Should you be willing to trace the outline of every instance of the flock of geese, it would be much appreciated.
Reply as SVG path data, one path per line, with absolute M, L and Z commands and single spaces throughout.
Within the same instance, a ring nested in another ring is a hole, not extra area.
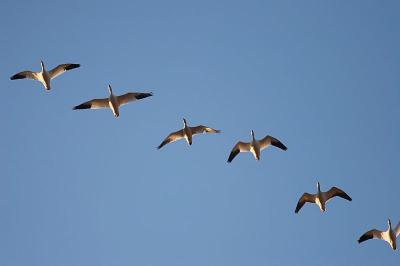
M 93 99 L 82 103 L 74 107 L 73 110 L 88 109 L 110 108 L 116 118 L 119 116 L 119 108 L 127 103 L 153 96 L 153 92 L 130 92 L 120 95 L 114 95 L 111 85 L 108 86 L 109 94 L 108 98 Z M 244 152 L 251 152 L 256 160 L 260 160 L 260 152 L 271 145 L 285 151 L 288 149 L 280 140 L 268 135 L 258 141 L 255 137 L 255 132 L 251 130 L 252 141 L 248 142 L 239 141 L 233 148 L 226 162 L 231 163 L 238 154 Z M 31 79 L 39 81 L 44 87 L 47 92 L 51 89 L 51 80 L 57 77 L 67 71 L 80 67 L 80 64 L 61 64 L 51 70 L 47 71 L 42 60 L 41 63 L 41 72 L 24 71 L 11 76 L 10 80 L 23 79 Z M 294 213 L 298 213 L 305 203 L 315 203 L 320 208 L 321 212 L 325 212 L 327 202 L 337 196 L 352 202 L 352 198 L 341 189 L 334 187 L 325 192 L 320 191 L 320 183 L 317 181 L 317 192 L 314 194 L 304 193 L 299 199 Z M 157 148 L 159 149 L 168 144 L 184 138 L 189 145 L 192 145 L 192 139 L 194 135 L 205 133 L 219 133 L 222 131 L 202 125 L 192 127 L 188 126 L 186 119 L 183 119 L 183 129 L 170 133 Z M 358 241 L 360 243 L 370 239 L 380 239 L 386 241 L 394 251 L 396 248 L 396 239 L 400 234 L 400 221 L 394 229 L 389 218 L 387 231 L 382 231 L 375 229 L 368 231 L 361 236 Z

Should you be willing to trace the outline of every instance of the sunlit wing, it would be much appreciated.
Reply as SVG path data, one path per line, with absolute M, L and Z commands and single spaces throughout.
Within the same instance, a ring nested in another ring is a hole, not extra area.
M 208 127 L 202 125 L 198 125 L 200 126 L 192 127 L 191 128 L 192 135 L 193 134 L 210 133 L 219 133 L 222 131 L 218 130 Z
M 260 140 L 260 149 L 262 150 L 269 146 L 270 145 L 272 145 L 279 148 L 283 150 L 287 150 L 287 147 L 277 139 L 271 136 L 267 135 L 267 136 Z
M 149 97 L 153 95 L 153 93 L 149 93 L 133 92 L 129 92 L 131 93 L 122 94 L 124 95 L 117 96 L 118 101 L 120 105 L 124 105 L 130 102 L 148 97 Z
M 298 213 L 301 208 L 303 207 L 306 202 L 315 203 L 315 195 L 307 193 L 305 193 L 299 198 L 295 211 L 295 213 Z
M 233 148 L 230 154 L 228 159 L 228 163 L 232 162 L 233 159 L 241 152 L 249 152 L 250 150 L 250 143 L 238 142 Z
M 370 239 L 376 238 L 377 239 L 385 240 L 383 236 L 383 232 L 375 229 L 373 229 L 365 233 L 359 238 L 358 242 L 360 243 Z
M 171 143 L 180 139 L 184 137 L 183 129 L 178 131 L 174 132 L 168 135 L 164 140 L 157 148 L 160 149 L 167 144 Z
M 69 70 L 74 69 L 80 67 L 80 64 L 61 64 L 51 70 L 49 72 L 50 79 L 52 79 L 56 77 Z
M 36 72 L 28 71 L 22 71 L 24 72 L 20 72 L 16 74 L 9 78 L 12 80 L 21 79 L 30 79 L 37 80 L 37 76 Z
M 336 196 L 340 197 L 349 201 L 352 201 L 352 198 L 342 190 L 336 187 L 332 187 L 331 189 L 325 192 L 324 192 L 326 196 L 326 200 L 328 201 L 332 198 Z
M 109 99 L 107 98 L 103 98 L 105 99 L 94 99 L 83 103 L 74 107 L 73 110 L 80 109 L 91 109 L 108 108 L 109 106 Z

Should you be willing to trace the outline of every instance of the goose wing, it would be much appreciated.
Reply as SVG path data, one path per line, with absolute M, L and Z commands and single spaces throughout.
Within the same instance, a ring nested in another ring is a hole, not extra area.
M 70 64 L 61 64 L 49 71 L 50 80 L 56 77 L 69 70 L 74 69 L 80 67 L 80 64 L 74 64 L 68 63 Z
M 103 98 L 105 99 L 94 99 L 83 103 L 74 107 L 73 106 L 73 110 L 80 109 L 91 109 L 108 108 L 109 106 L 109 99 L 107 98 Z
M 122 94 L 124 95 L 117 96 L 118 101 L 120 105 L 124 105 L 132 101 L 138 100 L 141 99 L 148 97 L 153 96 L 153 93 L 149 93 L 133 92 L 129 92 L 131 93 Z
M 202 125 L 198 125 L 200 126 L 192 127 L 191 128 L 192 135 L 193 134 L 210 133 L 219 133 L 222 131 L 218 130 L 208 127 Z
M 364 242 L 364 241 L 375 238 L 378 239 L 384 240 L 383 232 L 375 229 L 373 229 L 365 233 L 359 238 L 358 243 Z
M 22 71 L 24 72 L 20 72 L 16 74 L 9 78 L 12 80 L 21 79 L 30 79 L 37 80 L 36 72 L 28 71 Z
M 305 193 L 299 198 L 295 211 L 295 213 L 298 213 L 301 208 L 303 207 L 306 202 L 315 203 L 315 195 L 307 193 Z
M 233 159 L 241 152 L 246 152 L 250 151 L 250 143 L 241 142 L 239 141 L 233 148 L 230 154 L 228 159 L 228 163 L 232 162 Z
M 338 196 L 349 201 L 352 201 L 352 198 L 342 190 L 336 187 L 332 187 L 331 189 L 326 192 L 325 191 L 326 199 L 327 201 L 336 196 Z
M 268 145 L 272 145 L 279 148 L 283 150 L 287 150 L 287 147 L 281 142 L 277 139 L 271 136 L 267 135 L 267 136 L 260 140 L 260 146 L 261 150 L 265 149 Z
M 179 131 L 174 132 L 168 135 L 163 141 L 157 148 L 160 149 L 165 145 L 171 143 L 180 139 L 184 137 L 184 133 L 183 130 L 179 130 Z
M 395 229 L 395 231 L 396 237 L 400 235 L 400 220 Z

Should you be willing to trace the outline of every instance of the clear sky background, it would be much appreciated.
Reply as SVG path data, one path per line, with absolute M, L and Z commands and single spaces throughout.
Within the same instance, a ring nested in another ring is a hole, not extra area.
M 373 240 L 358 245 L 358 237 L 370 228 L 387 229 L 387 217 L 396 225 L 399 221 L 400 149 L 400 70 L 399 1 L 59 1 L 19 1 L 3 0 L 0 9 L 1 72 L 0 139 L 0 266 L 118 266 L 291 265 L 400 265 L 399 251 L 392 251 L 385 242 Z M 119 118 L 115 119 L 110 110 L 71 111 L 73 106 L 90 99 L 106 97 L 109 82 L 117 94 L 133 91 L 154 91 L 154 96 L 123 107 Z M 238 140 L 249 141 L 251 128 L 259 139 L 269 134 L 278 138 L 289 148 L 286 152 L 273 148 L 264 151 L 258 163 L 250 154 L 241 154 L 230 164 L 226 163 L 230 150 Z M 22 70 L 40 70 L 40 59 L 50 68 L 62 63 L 80 63 L 81 67 L 54 79 L 51 92 L 45 92 L 40 83 L 28 80 L 11 81 L 8 77 Z M 328 203 L 326 213 L 321 213 L 316 205 L 305 205 L 298 215 L 293 212 L 302 192 L 315 193 L 318 179 L 324 191 L 336 185 L 353 197 L 353 203 L 338 198 Z M 182 127 L 183 116 L 192 125 L 202 124 L 219 129 L 224 133 L 196 137 L 191 148 L 183 141 L 171 144 L 160 150 L 155 149 L 167 134 Z

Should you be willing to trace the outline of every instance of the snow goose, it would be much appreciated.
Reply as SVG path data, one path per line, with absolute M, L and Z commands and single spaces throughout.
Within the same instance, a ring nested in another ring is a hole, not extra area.
M 168 135 L 163 141 L 157 148 L 160 149 L 165 145 L 171 143 L 180 139 L 185 138 L 187 143 L 192 146 L 192 136 L 203 133 L 219 133 L 222 131 L 205 126 L 201 125 L 193 127 L 189 127 L 185 118 L 183 118 L 183 129 L 179 130 Z
M 346 194 L 345 192 L 340 189 L 336 187 L 333 187 L 329 190 L 323 193 L 320 189 L 320 184 L 321 183 L 317 182 L 317 193 L 315 194 L 304 193 L 300 198 L 297 204 L 295 211 L 295 213 L 298 213 L 305 203 L 308 202 L 317 204 L 322 212 L 326 210 L 325 206 L 328 201 L 332 198 L 336 196 L 338 196 L 349 201 L 352 201 L 351 197 Z
M 22 79 L 32 79 L 41 82 L 44 87 L 47 92 L 51 89 L 50 82 L 51 80 L 69 70 L 74 69 L 80 67 L 80 64 L 61 64 L 49 71 L 46 70 L 43 61 L 41 61 L 41 71 L 39 72 L 26 71 L 20 72 L 10 77 L 11 80 Z
M 400 221 L 394 230 L 392 227 L 391 221 L 392 220 L 388 219 L 388 228 L 386 231 L 382 231 L 374 229 L 371 230 L 365 233 L 359 238 L 358 243 L 364 242 L 364 241 L 375 238 L 376 239 L 380 239 L 386 241 L 390 246 L 393 250 L 396 250 L 396 239 L 398 235 L 399 237 L 400 231 Z
M 89 101 L 83 103 L 77 106 L 73 107 L 73 110 L 82 109 L 90 109 L 109 108 L 111 109 L 115 117 L 119 117 L 119 107 L 133 101 L 145 98 L 153 95 L 153 93 L 130 92 L 119 96 L 114 95 L 112 89 L 111 85 L 108 86 L 109 92 L 109 97 L 101 99 L 93 99 Z
M 228 159 L 228 163 L 231 163 L 234 158 L 241 152 L 251 152 L 256 160 L 260 160 L 260 151 L 266 148 L 271 145 L 279 148 L 286 151 L 287 147 L 277 139 L 273 137 L 268 135 L 259 141 L 255 139 L 255 135 L 253 130 L 251 130 L 252 140 L 250 143 L 247 143 L 239 141 L 233 148 L 230 154 Z

